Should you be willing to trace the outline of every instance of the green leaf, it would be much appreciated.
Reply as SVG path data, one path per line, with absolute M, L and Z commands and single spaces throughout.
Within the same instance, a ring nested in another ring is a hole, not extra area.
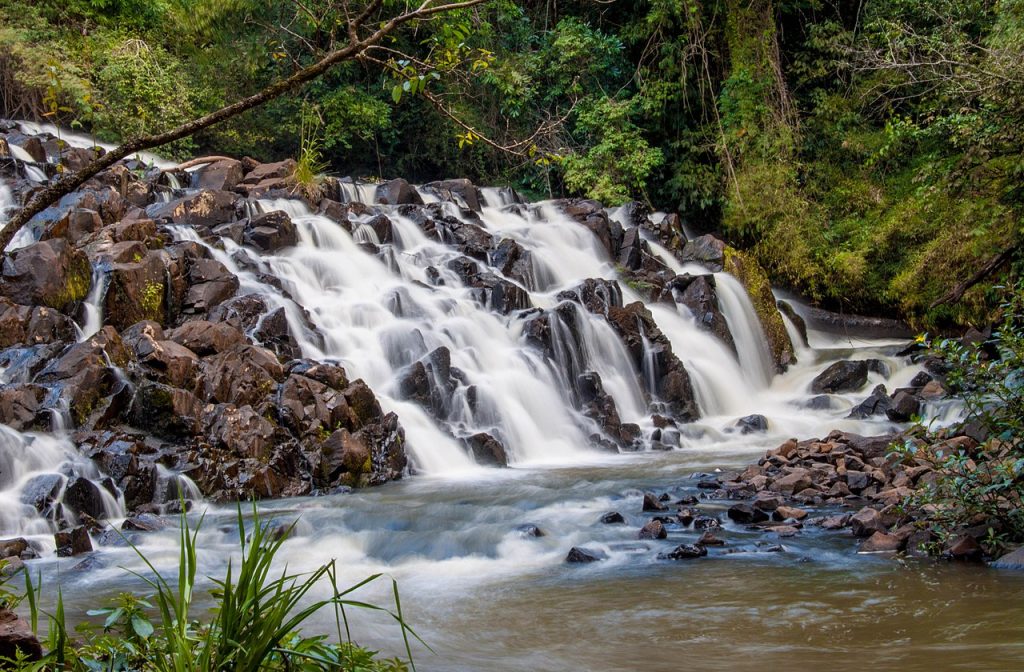
M 132 628 L 137 635 L 145 639 L 152 635 L 154 631 L 153 625 L 143 616 L 139 614 L 133 614 L 131 620 Z
M 395 103 L 399 103 L 402 96 L 402 87 L 399 85 L 395 85 L 392 90 L 392 98 Z

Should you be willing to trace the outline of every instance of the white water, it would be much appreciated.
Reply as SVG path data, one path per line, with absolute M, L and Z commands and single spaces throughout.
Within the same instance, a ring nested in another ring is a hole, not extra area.
M 22 133 L 29 135 L 36 135 L 44 133 L 48 133 L 59 138 L 70 146 L 80 148 L 89 148 L 100 147 L 108 151 L 115 149 L 117 145 L 100 142 L 93 137 L 59 128 L 52 124 L 26 121 L 17 122 Z M 130 157 L 135 158 L 147 164 L 166 169 L 175 167 L 177 163 L 162 158 L 150 152 L 140 151 Z
M 93 270 L 90 292 L 82 305 L 82 310 L 84 319 L 82 325 L 75 325 L 78 329 L 78 341 L 83 342 L 98 332 L 103 327 L 103 303 L 109 282 L 109 275 L 101 265 L 97 265 Z

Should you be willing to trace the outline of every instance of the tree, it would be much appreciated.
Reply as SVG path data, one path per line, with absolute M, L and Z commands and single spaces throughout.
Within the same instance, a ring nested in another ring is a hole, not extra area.
M 364 3 L 342 0 L 324 5 L 333 21 L 328 46 L 313 63 L 300 67 L 290 76 L 277 80 L 256 93 L 166 131 L 133 138 L 94 160 L 78 171 L 64 175 L 36 193 L 10 220 L 0 233 L 0 250 L 5 250 L 18 231 L 36 215 L 79 187 L 92 177 L 132 154 L 189 137 L 202 130 L 260 106 L 317 79 L 336 65 L 348 61 L 374 62 L 368 53 L 395 33 L 402 26 L 482 4 L 491 0 L 424 0 L 417 6 L 390 0 L 369 0 Z M 402 4 L 405 8 L 396 13 L 388 10 Z M 309 11 L 300 2 L 300 11 Z

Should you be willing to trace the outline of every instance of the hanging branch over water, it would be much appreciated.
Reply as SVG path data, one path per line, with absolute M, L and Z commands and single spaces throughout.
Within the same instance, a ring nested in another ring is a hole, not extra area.
M 381 8 L 384 0 L 371 0 L 359 11 L 345 3 L 342 11 L 348 18 L 346 22 L 347 41 L 344 46 L 331 50 L 314 63 L 268 86 L 257 93 L 167 131 L 135 138 L 124 143 L 91 162 L 80 170 L 63 176 L 39 191 L 14 215 L 0 233 L 0 251 L 5 249 L 20 229 L 36 215 L 82 185 L 92 177 L 123 159 L 140 151 L 151 149 L 188 137 L 202 130 L 260 106 L 316 79 L 340 63 L 362 58 L 367 50 L 391 35 L 400 27 L 411 22 L 427 19 L 441 14 L 484 4 L 490 0 L 464 0 L 453 2 L 438 2 L 434 0 L 424 0 L 419 6 L 389 18 L 371 21 Z M 368 23 L 375 28 L 366 29 Z

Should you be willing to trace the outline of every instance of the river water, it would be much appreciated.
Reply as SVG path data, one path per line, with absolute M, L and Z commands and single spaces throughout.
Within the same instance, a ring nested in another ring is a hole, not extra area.
M 774 376 L 755 313 L 740 285 L 728 275 L 716 274 L 720 305 L 738 347 L 738 356 L 698 327 L 687 312 L 662 303 L 649 308 L 692 377 L 703 417 L 681 428 L 674 451 L 607 454 L 587 449 L 588 422 L 567 402 L 572 392 L 558 366 L 522 344 L 523 320 L 482 310 L 446 263 L 460 256 L 451 247 L 426 236 L 412 220 L 389 210 L 395 242 L 370 255 L 360 244 L 380 242 L 369 224 L 351 234 L 294 201 L 260 201 L 254 210 L 286 210 L 299 227 L 300 245 L 276 255 L 257 256 L 226 240 L 209 249 L 240 278 L 242 293 L 258 293 L 272 308 L 283 307 L 304 356 L 337 361 L 371 385 L 385 409 L 396 411 L 405 427 L 414 475 L 406 480 L 350 494 L 261 503 L 263 520 L 298 524 L 279 555 L 282 566 L 302 572 L 335 558 L 348 584 L 380 571 L 398 582 L 407 620 L 434 651 L 415 646 L 416 667 L 427 670 L 771 670 L 793 665 L 811 669 L 1024 669 L 1024 576 L 993 570 L 856 555 L 857 540 L 808 525 L 797 537 L 783 539 L 732 524 L 724 515 L 725 502 L 700 501 L 699 508 L 722 517 L 724 544 L 696 562 L 659 561 L 657 554 L 697 539 L 693 529 L 670 526 L 667 541 L 639 541 L 636 532 L 651 516 L 640 511 L 644 490 L 680 497 L 697 493 L 695 473 L 741 468 L 790 437 L 824 437 L 832 428 L 877 435 L 894 427 L 884 419 L 852 420 L 845 417 L 875 384 L 904 387 L 920 369 L 895 355 L 904 342 L 860 339 L 811 331 L 808 346 L 797 343 L 798 364 Z M 521 208 L 497 190 L 487 190 L 479 224 L 495 237 L 510 238 L 532 253 L 530 300 L 542 310 L 558 305 L 557 294 L 587 278 L 616 278 L 616 269 L 590 233 L 547 204 Z M 577 370 L 597 370 L 625 421 L 651 431 L 644 376 L 633 370 L 621 343 L 602 318 L 581 312 L 579 334 L 565 349 Z M 30 564 L 50 587 L 60 582 L 69 613 L 83 612 L 122 590 L 145 588 L 125 571 L 144 569 L 132 550 L 112 543 L 85 560 L 45 558 Z M 0 476 L 0 500 L 11 505 L 1 533 L 27 535 L 47 550 L 54 544 L 47 528 L 18 505 L 21 488 L 34 476 L 74 466 L 73 445 L 61 434 L 15 436 L 7 432 L 12 467 Z M 396 380 L 406 366 L 438 347 L 445 347 L 480 399 L 473 409 L 457 391 L 446 417 L 436 418 L 398 396 Z M 873 373 L 863 391 L 832 396 L 830 409 L 808 409 L 810 380 L 829 363 L 849 357 L 882 359 L 889 374 Z M 237 552 L 236 510 L 197 503 L 192 522 L 205 512 L 199 547 L 202 574 L 219 577 Z M 384 617 L 369 613 L 354 615 L 356 640 L 391 654 L 402 653 L 400 631 Z M 506 445 L 512 468 L 490 469 L 475 465 L 456 438 L 489 431 Z M 160 570 L 176 573 L 177 532 L 171 529 L 138 537 L 139 547 Z M 601 550 L 609 559 L 584 566 L 564 562 L 573 545 Z M 764 413 L 769 431 L 744 435 L 733 428 L 738 417 Z M 359 597 L 386 605 L 392 586 L 378 582 L 361 590 Z M 947 405 L 927 408 L 928 415 L 943 423 L 956 413 Z M 626 525 L 601 525 L 597 519 L 610 510 L 623 514 Z M 87 311 L 83 334 L 102 324 L 102 314 Z M 46 446 L 45 465 L 30 461 L 31 445 Z M 333 615 L 325 614 L 310 627 L 333 630 Z M 352 187 L 351 198 L 367 200 L 368 189 Z M 662 251 L 663 261 L 679 273 L 684 269 Z M 180 228 L 174 235 L 195 240 L 195 232 Z M 429 268 L 437 270 L 444 284 L 430 282 Z M 524 533 L 524 526 L 537 526 L 543 537 Z M 624 285 L 624 303 L 639 298 Z M 263 281 L 273 274 L 287 291 Z M 316 333 L 309 333 L 302 312 L 309 315 Z

